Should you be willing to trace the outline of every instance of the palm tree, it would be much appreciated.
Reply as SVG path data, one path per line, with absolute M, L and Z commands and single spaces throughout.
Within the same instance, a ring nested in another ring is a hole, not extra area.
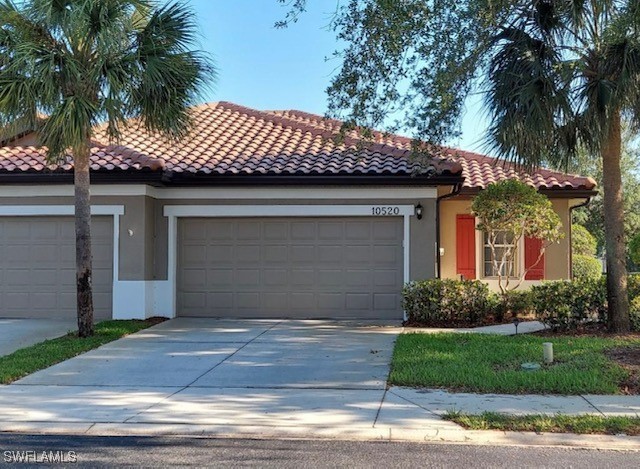
M 196 36 L 195 16 L 180 2 L 161 6 L 150 0 L 30 0 L 14 3 L 10 0 L 1 0 L 0 8 L 0 123 L 4 125 L 25 120 L 37 126 L 39 141 L 47 150 L 47 157 L 52 163 L 71 153 L 74 162 L 77 304 L 79 336 L 85 337 L 93 334 L 92 268 L 90 226 L 90 155 L 94 125 L 104 122 L 110 139 L 117 140 L 130 118 L 135 117 L 148 129 L 172 139 L 179 139 L 185 135 L 190 125 L 188 108 L 194 103 L 214 70 L 206 56 L 192 49 Z
M 607 270 L 607 289 L 610 331 L 626 332 L 630 329 L 625 258 L 624 219 L 621 174 L 621 143 L 623 118 L 636 128 L 640 123 L 640 2 L 608 0 L 522 0 L 511 3 L 490 45 L 489 71 L 486 83 L 486 103 L 491 115 L 490 143 L 503 157 L 533 167 L 545 163 L 564 168 L 580 148 L 601 158 L 603 171 Z

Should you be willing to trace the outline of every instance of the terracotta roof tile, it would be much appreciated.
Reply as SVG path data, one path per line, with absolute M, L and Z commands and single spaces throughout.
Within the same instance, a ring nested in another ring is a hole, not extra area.
M 541 169 L 531 176 L 483 155 L 446 148 L 442 148 L 425 158 L 412 158 L 412 142 L 409 138 L 373 131 L 373 141 L 363 141 L 356 131 L 350 131 L 340 140 L 335 139 L 342 123 L 300 111 L 259 111 L 226 102 L 220 102 L 193 107 L 192 112 L 194 127 L 190 136 L 178 143 L 165 141 L 161 136 L 146 131 L 134 120 L 124 133 L 118 145 L 109 145 L 105 127 L 97 127 L 95 138 L 96 144 L 92 149 L 91 168 L 96 171 L 114 171 L 161 170 L 178 173 L 209 174 L 319 175 L 326 174 L 346 175 L 350 174 L 367 175 L 462 174 L 465 188 L 480 189 L 495 181 L 516 177 L 537 188 L 568 188 L 593 189 L 596 183 L 591 179 Z M 59 164 L 47 164 L 45 157 L 45 149 L 33 147 L 2 147 L 0 151 L 0 172 L 72 171 L 72 157 Z

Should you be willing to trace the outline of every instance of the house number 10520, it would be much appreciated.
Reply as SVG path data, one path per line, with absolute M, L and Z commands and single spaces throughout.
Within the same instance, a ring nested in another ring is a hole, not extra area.
M 400 209 L 399 207 L 387 206 L 375 206 L 377 207 L 372 207 L 372 215 L 379 216 L 395 216 L 400 214 Z

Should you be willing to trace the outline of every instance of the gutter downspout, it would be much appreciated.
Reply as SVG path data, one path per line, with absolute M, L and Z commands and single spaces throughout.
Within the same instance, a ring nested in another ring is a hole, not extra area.
M 440 227 L 440 203 L 442 200 L 454 197 L 460 194 L 462 187 L 462 182 L 460 182 L 455 185 L 450 193 L 437 197 L 436 202 L 436 247 L 435 245 L 436 253 L 436 278 L 441 278 L 441 267 L 440 246 L 441 242 Z
M 587 197 L 584 202 L 574 206 L 569 206 L 569 213 L 570 217 L 569 224 L 569 268 L 570 280 L 573 280 L 573 262 L 572 241 L 572 233 L 573 217 L 573 213 L 574 209 L 575 209 L 587 206 L 591 202 L 591 197 Z

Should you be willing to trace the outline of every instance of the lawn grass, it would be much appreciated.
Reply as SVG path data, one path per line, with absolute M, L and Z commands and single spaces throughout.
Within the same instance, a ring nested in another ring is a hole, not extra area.
M 393 385 L 417 387 L 440 388 L 461 392 L 523 394 L 619 394 L 621 383 L 629 376 L 629 372 L 607 358 L 603 351 L 613 347 L 640 345 L 640 340 L 592 337 L 540 337 L 528 335 L 508 336 L 448 333 L 431 334 L 407 333 L 399 336 L 395 345 L 389 382 Z M 549 366 L 543 365 L 539 371 L 523 371 L 520 365 L 525 362 L 542 362 L 542 345 L 545 341 L 554 343 L 555 363 Z
M 635 436 L 640 435 L 640 417 L 587 415 L 570 416 L 566 415 L 537 415 L 517 416 L 488 412 L 478 415 L 472 415 L 455 412 L 449 412 L 443 416 L 444 419 L 454 422 L 465 428 L 473 430 L 532 431 L 533 432 L 591 434 L 607 434 L 614 435 L 623 434 Z
M 8 384 L 34 372 L 48 367 L 96 348 L 102 345 L 151 326 L 158 323 L 157 319 L 150 320 L 113 320 L 101 322 L 95 325 L 95 333 L 92 337 L 84 338 L 79 338 L 75 332 L 61 337 L 45 341 L 16 351 L 8 355 L 0 357 L 0 384 Z

